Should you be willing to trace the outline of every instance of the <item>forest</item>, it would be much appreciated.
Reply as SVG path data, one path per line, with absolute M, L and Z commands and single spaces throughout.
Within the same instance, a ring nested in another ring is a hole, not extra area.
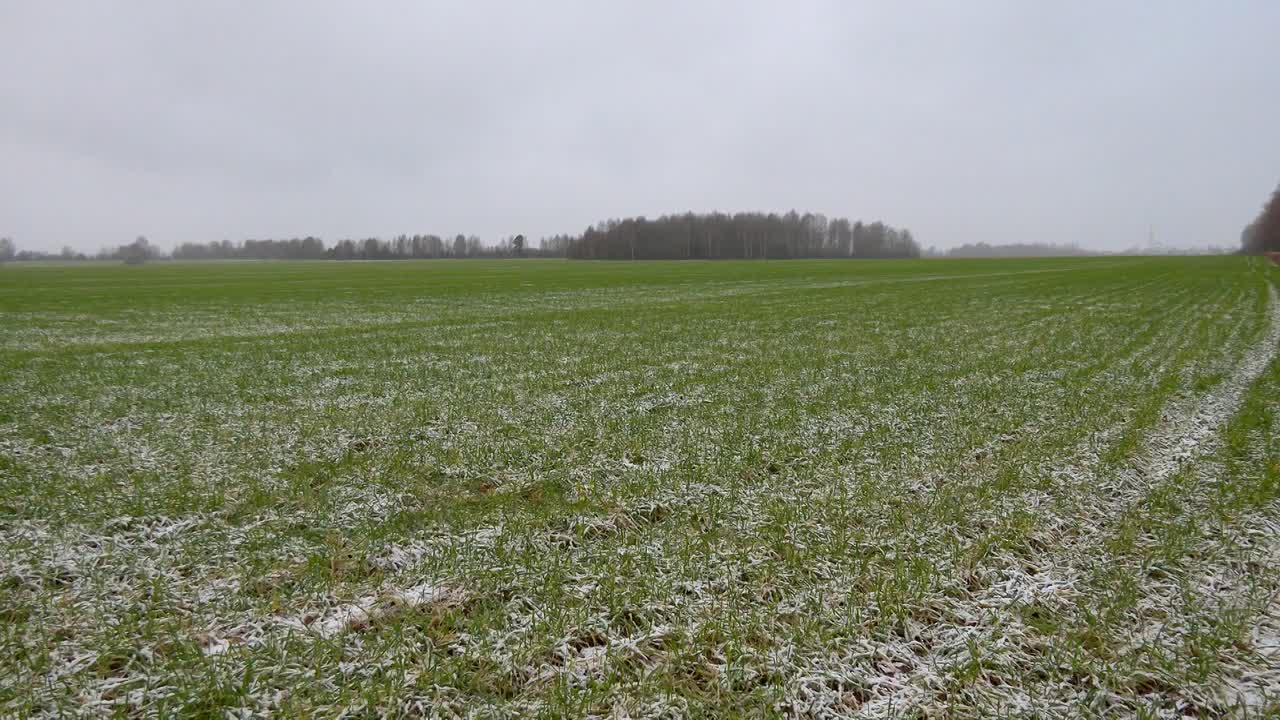
M 739 213 L 731 215 L 722 213 L 667 215 L 650 221 L 642 217 L 607 221 L 588 228 L 579 236 L 557 236 L 544 240 L 542 247 L 549 254 L 585 259 L 706 259 L 875 258 L 904 258 L 921 256 L 920 247 L 909 230 L 895 228 L 879 221 L 868 223 L 840 218 L 829 219 L 823 214 L 791 212 L 785 213 Z

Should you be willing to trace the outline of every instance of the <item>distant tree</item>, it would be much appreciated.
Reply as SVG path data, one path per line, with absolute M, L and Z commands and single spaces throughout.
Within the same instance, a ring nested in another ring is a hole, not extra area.
M 331 257 L 340 260 L 349 260 L 357 257 L 355 242 L 348 238 L 339 241 L 331 251 Z
M 829 256 L 848 257 L 852 251 L 852 229 L 848 220 L 844 218 L 836 218 L 827 225 Z
M 16 244 L 11 237 L 0 237 L 0 262 L 4 262 L 12 260 L 17 254 Z
M 566 257 L 569 253 L 570 249 L 573 245 L 575 240 L 572 236 L 566 234 L 553 236 L 549 238 L 542 238 L 539 242 L 538 255 L 546 257 Z
M 1247 253 L 1280 252 L 1280 185 L 1272 194 L 1256 219 L 1242 232 L 1242 250 Z
M 149 242 L 145 236 L 139 235 L 134 242 L 121 248 L 121 255 L 124 262 L 131 265 L 144 263 L 153 253 Z
M 851 256 L 860 257 L 867 251 L 866 247 L 866 228 L 860 219 L 853 224 L 851 231 Z
M 525 237 L 521 234 L 516 236 L 512 241 L 512 248 L 515 255 L 519 257 L 523 256 L 524 252 Z
M 1248 225 L 1242 230 L 1241 237 L 1241 249 L 1244 253 L 1253 254 L 1261 252 L 1258 241 L 1257 230 L 1257 222 L 1256 220 Z
M 462 234 L 458 234 L 453 241 L 453 256 L 457 258 L 464 258 L 467 254 L 467 240 L 466 236 Z

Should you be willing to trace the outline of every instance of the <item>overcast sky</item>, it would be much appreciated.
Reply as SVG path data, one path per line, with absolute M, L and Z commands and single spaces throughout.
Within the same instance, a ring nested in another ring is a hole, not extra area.
M 919 2 L 474 2 L 288 2 L 0 0 L 0 234 L 13 236 L 21 249 L 93 249 L 146 235 L 162 247 L 189 241 L 319 235 L 327 240 L 402 233 L 477 233 L 488 243 L 506 235 L 575 232 L 600 219 L 688 210 L 812 210 L 910 227 L 924 246 L 1046 240 L 1114 250 L 1144 243 L 1150 226 L 1166 245 L 1230 245 L 1280 179 L 1280 0 Z

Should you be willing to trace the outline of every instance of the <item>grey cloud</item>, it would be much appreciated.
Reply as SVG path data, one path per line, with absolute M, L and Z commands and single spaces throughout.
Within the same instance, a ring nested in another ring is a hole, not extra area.
M 216 239 L 317 234 L 327 238 L 413 232 L 543 235 L 575 230 L 604 217 L 686 210 L 805 209 L 872 218 L 910 227 L 925 245 L 1041 240 L 1115 249 L 1141 242 L 1151 224 L 1170 245 L 1230 244 L 1280 177 L 1280 95 L 1274 89 L 1280 4 L 1272 2 L 912 2 L 498 3 L 180 2 L 0 3 L 0 234 L 13 234 L 23 248 L 52 249 L 67 243 L 89 250 L 145 233 L 161 245 Z

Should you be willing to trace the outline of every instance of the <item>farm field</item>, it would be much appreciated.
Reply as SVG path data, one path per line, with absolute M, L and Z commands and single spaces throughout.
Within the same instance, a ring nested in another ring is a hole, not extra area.
M 251 716 L 706 717 L 1261 716 L 1280 711 L 1280 269 L 1255 258 L 1113 258 L 1108 259 L 603 263 L 540 260 L 0 266 L 0 716 Z

